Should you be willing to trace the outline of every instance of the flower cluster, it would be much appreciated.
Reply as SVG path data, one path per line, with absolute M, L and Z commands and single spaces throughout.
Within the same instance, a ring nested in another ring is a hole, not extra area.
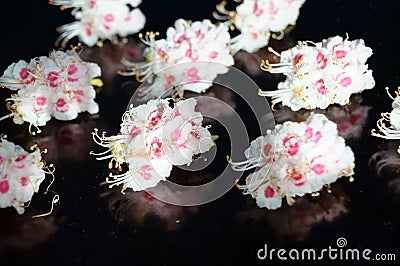
M 36 148 L 32 153 L 27 152 L 21 147 L 5 139 L 0 139 L 0 208 L 14 207 L 19 215 L 25 212 L 25 203 L 30 202 L 33 196 L 33 194 L 38 192 L 40 184 L 44 181 L 45 177 L 44 164 L 42 161 L 40 150 Z
M 372 136 L 393 140 L 400 139 L 400 97 L 399 92 L 400 94 L 400 87 L 396 93 L 396 98 L 389 94 L 389 88 L 385 88 L 389 96 L 393 101 L 392 106 L 392 110 L 389 114 L 388 112 L 382 113 L 381 118 L 377 122 L 378 133 L 374 128 L 372 131 Z M 388 122 L 389 126 L 385 123 Z M 399 152 L 400 154 L 400 149 Z
M 174 103 L 174 108 L 170 107 L 170 99 L 149 100 L 146 104 L 131 108 L 125 112 L 122 119 L 120 134 L 108 137 L 103 134 L 99 136 L 96 129 L 92 134 L 94 141 L 101 146 L 107 148 L 106 152 L 93 154 L 99 156 L 97 160 L 111 159 L 109 168 L 118 170 L 117 174 L 111 173 L 107 181 L 111 187 L 123 184 L 123 190 L 129 188 L 138 191 L 153 187 L 159 182 L 166 179 L 170 174 L 173 165 L 181 165 L 190 164 L 195 156 L 209 150 L 214 144 L 208 129 L 202 126 L 202 114 L 195 111 L 196 99 L 182 100 Z M 123 164 L 127 164 L 130 169 L 126 172 L 121 174 Z
M 56 45 L 60 43 L 64 47 L 69 40 L 77 36 L 81 42 L 85 43 L 87 46 L 102 45 L 102 41 L 108 39 L 114 43 L 118 43 L 118 36 L 123 37 L 139 32 L 145 26 L 146 18 L 140 9 L 136 8 L 141 2 L 141 0 L 50 0 L 50 4 L 56 5 L 60 5 L 62 10 L 69 8 L 73 8 L 71 13 L 77 21 L 62 26 L 57 29 L 61 34 L 57 40 Z
M 299 15 L 300 9 L 306 0 L 244 0 L 241 4 L 237 6 L 236 11 L 228 11 L 224 8 L 228 2 L 224 1 L 221 4 L 217 5 L 217 9 L 223 16 L 215 14 L 214 16 L 222 20 L 229 20 L 229 23 L 240 31 L 239 35 L 232 39 L 232 41 L 235 53 L 240 50 L 244 50 L 250 53 L 256 52 L 257 51 L 268 44 L 270 37 L 277 39 L 282 39 L 285 33 L 284 32 L 290 25 L 294 25 Z
M 309 118 L 304 122 L 299 123 L 290 121 L 277 125 L 274 131 L 268 130 L 265 136 L 261 136 L 254 140 L 245 152 L 248 161 L 240 162 L 230 162 L 234 170 L 242 171 L 257 168 L 255 172 L 247 177 L 245 185 L 238 185 L 239 188 L 244 190 L 244 194 L 251 194 L 256 200 L 258 206 L 270 209 L 276 209 L 281 207 L 282 199 L 286 197 L 288 204 L 292 205 L 296 196 L 302 196 L 306 194 L 316 195 L 324 186 L 328 186 L 342 176 L 351 176 L 354 172 L 354 155 L 350 147 L 346 146 L 343 138 L 339 136 L 336 124 L 327 119 L 325 115 L 311 113 Z
M 26 122 L 30 124 L 29 131 L 34 134 L 31 128 L 33 126 L 37 128 L 44 125 L 53 117 L 60 120 L 72 120 L 76 118 L 80 112 L 88 112 L 92 114 L 97 113 L 99 109 L 98 105 L 94 100 L 96 93 L 92 84 L 94 78 L 101 75 L 101 68 L 96 64 L 82 61 L 74 48 L 65 52 L 52 50 L 48 57 L 43 56 L 32 59 L 28 62 L 21 60 L 16 63 L 12 63 L 5 71 L 2 77 L 0 77 L 0 85 L 18 92 L 8 99 L 11 103 L 8 107 L 12 112 L 9 117 L 13 116 L 14 123 L 19 124 Z M 100 81 L 97 85 L 102 85 Z
M 285 106 L 290 107 L 294 112 L 302 108 L 311 109 L 319 108 L 323 109 L 327 108 L 330 104 L 336 104 L 344 105 L 349 103 L 350 95 L 361 92 L 366 89 L 371 89 L 376 85 L 372 74 L 372 70 L 368 70 L 367 60 L 372 54 L 372 49 L 364 45 L 364 41 L 361 39 L 350 41 L 339 36 L 324 39 L 321 43 L 301 42 L 298 45 L 279 54 L 274 51 L 276 55 L 280 57 L 280 63 L 270 64 L 268 60 L 262 61 L 261 66 L 262 69 L 271 73 L 282 73 L 286 76 L 286 80 L 278 84 L 278 90 L 272 91 L 260 92 L 259 94 L 263 96 L 268 96 L 273 98 L 273 104 L 280 102 Z
M 234 65 L 234 61 L 229 44 L 230 38 L 228 26 L 223 24 L 217 25 L 212 24 L 210 20 L 206 19 L 202 21 L 193 22 L 182 19 L 177 19 L 175 23 L 174 27 L 169 27 L 166 33 L 166 39 L 155 40 L 158 33 L 148 32 L 144 39 L 141 34 L 142 41 L 147 45 L 144 52 L 148 61 L 142 62 L 133 62 L 126 60 L 124 62 L 128 70 L 124 71 L 120 71 L 120 74 L 129 75 L 135 75 L 139 81 L 143 81 L 162 70 L 165 70 L 158 75 L 152 86 L 148 87 L 144 94 L 150 93 L 157 96 L 164 95 L 165 92 L 171 91 L 172 87 L 179 85 L 181 90 L 187 90 L 199 93 L 211 87 L 212 83 L 203 81 L 213 81 L 218 74 L 222 74 L 228 72 L 228 66 Z M 178 66 L 183 63 L 191 63 L 193 62 L 205 62 L 199 66 L 195 64 L 185 64 Z M 222 65 L 216 67 L 213 63 L 218 63 Z M 175 67 L 168 70 L 171 65 Z

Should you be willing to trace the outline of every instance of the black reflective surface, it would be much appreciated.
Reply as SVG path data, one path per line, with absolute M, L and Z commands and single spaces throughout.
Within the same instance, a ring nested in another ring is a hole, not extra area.
M 120 118 L 132 94 L 139 84 L 132 78 L 119 76 L 114 72 L 121 67 L 120 56 L 128 56 L 140 60 L 143 46 L 133 37 L 127 45 L 83 49 L 82 58 L 99 63 L 102 68 L 104 86 L 95 99 L 101 107 L 98 115 L 81 114 L 76 120 L 68 122 L 51 120 L 40 135 L 34 137 L 28 134 L 27 125 L 18 126 L 7 120 L 0 122 L 0 133 L 7 134 L 12 141 L 27 148 L 34 142 L 50 150 L 44 159 L 56 165 L 56 180 L 51 189 L 60 195 L 61 200 L 51 215 L 43 218 L 31 219 L 32 213 L 42 213 L 48 210 L 51 195 L 35 194 L 33 202 L 24 215 L 19 216 L 14 209 L 0 209 L 0 263 L 50 265 L 225 265 L 242 263 L 246 265 L 276 265 L 279 261 L 257 260 L 257 251 L 266 244 L 271 248 L 325 248 L 336 245 L 338 237 L 346 237 L 349 248 L 370 249 L 375 253 L 396 254 L 397 264 L 400 260 L 400 186 L 399 177 L 400 161 L 396 150 L 398 143 L 371 137 L 370 132 L 382 112 L 391 110 L 391 102 L 384 89 L 387 85 L 393 91 L 399 86 L 400 58 L 398 53 L 397 30 L 400 25 L 400 7 L 387 1 L 308 0 L 302 8 L 295 29 L 281 42 L 271 42 L 271 46 L 280 51 L 291 47 L 299 40 L 319 41 L 332 36 L 349 34 L 350 39 L 364 39 L 366 45 L 372 48 L 374 53 L 368 62 L 376 82 L 375 88 L 352 98 L 352 105 L 347 107 L 333 107 L 323 112 L 339 125 L 339 130 L 353 150 L 356 157 L 355 180 L 341 179 L 332 187 L 332 193 L 323 192 L 318 198 L 304 197 L 291 207 L 285 205 L 276 212 L 258 208 L 249 196 L 243 196 L 236 187 L 218 200 L 201 206 L 183 207 L 167 205 L 142 192 L 121 195 L 119 189 L 110 189 L 102 185 L 108 172 L 106 161 L 96 161 L 88 152 L 97 148 L 91 140 L 90 132 L 96 127 L 115 135 L 118 131 Z M 55 28 L 72 20 L 67 11 L 62 11 L 42 0 L 24 2 L 8 1 L 2 4 L 0 15 L 2 30 L 0 72 L 13 62 L 49 53 L 57 36 Z M 165 1 L 145 0 L 140 6 L 147 19 L 145 30 L 165 31 L 178 18 L 197 20 L 205 18 L 213 19 L 211 14 L 218 1 Z M 237 55 L 236 66 L 248 74 L 264 89 L 275 87 L 282 77 L 258 71 L 258 60 L 269 56 L 264 48 L 254 56 L 242 52 Z M 176 170 L 171 174 L 175 181 L 189 184 L 201 183 L 213 176 L 213 168 L 207 173 L 188 173 Z M 276 121 L 299 120 L 307 113 L 281 109 L 276 115 Z M 225 95 L 213 88 L 210 92 L 213 96 L 228 102 L 244 115 L 247 111 L 230 95 Z M 220 127 L 216 126 L 212 129 L 222 136 L 217 145 L 229 145 Z M 1 99 L 7 98 L 12 92 L 4 88 L 0 92 Z M 0 116 L 6 114 L 5 104 L 0 104 Z M 253 140 L 260 132 L 250 131 L 249 136 Z M 338 260 L 327 260 L 332 263 L 341 264 L 349 262 Z M 226 162 L 222 161 L 214 170 L 225 166 Z M 295 265 L 301 261 L 289 261 Z M 387 261 L 378 265 L 388 265 Z

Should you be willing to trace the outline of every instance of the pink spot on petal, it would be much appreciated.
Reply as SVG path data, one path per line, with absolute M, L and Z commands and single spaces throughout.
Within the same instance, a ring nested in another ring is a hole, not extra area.
M 68 69 L 68 75 L 73 75 L 77 73 L 78 72 L 78 68 L 77 68 L 76 64 L 71 64 Z
M 151 141 L 150 145 L 150 149 L 151 155 L 153 155 L 157 158 L 161 158 L 162 154 L 162 143 L 158 138 L 155 138 Z
M 130 21 L 132 17 L 131 14 L 127 14 L 129 15 L 123 20 L 126 22 Z
M 46 104 L 47 100 L 47 98 L 43 96 L 40 96 L 36 98 L 36 104 L 39 106 L 44 106 Z
M 218 51 L 212 51 L 210 54 L 210 58 L 213 59 L 217 58 L 218 54 L 219 54 Z
M 256 16 L 261 16 L 264 12 L 264 10 L 260 8 L 259 7 L 257 1 L 254 5 L 253 12 Z
M 95 6 L 95 4 L 96 0 L 90 0 L 89 5 L 90 8 L 94 8 Z
M 7 180 L 4 180 L 0 181 L 0 193 L 4 194 L 8 192 L 9 188 L 9 182 Z
M 317 60 L 316 58 L 318 66 L 320 69 L 324 69 L 326 67 L 327 63 L 327 58 L 325 58 L 325 57 L 320 51 L 317 56 Z
M 190 68 L 188 71 L 188 76 L 191 77 L 196 77 L 198 72 L 198 69 L 193 67 L 194 68 Z
M 264 191 L 264 194 L 265 198 L 273 198 L 275 193 L 273 188 L 271 186 L 267 186 Z
M 19 74 L 20 78 L 24 80 L 28 78 L 30 75 L 29 71 L 31 70 L 28 68 L 22 68 Z
M 58 98 L 57 102 L 55 104 L 55 108 L 57 112 L 64 113 L 68 111 L 69 110 L 69 106 L 67 102 L 62 98 Z
M 46 77 L 49 82 L 50 87 L 54 88 L 58 86 L 61 82 L 59 80 L 59 73 L 58 73 L 54 71 L 50 72 L 49 72 Z
M 173 130 L 170 135 L 172 141 L 174 142 L 178 141 L 181 137 L 181 131 L 178 127 L 177 129 Z
M 300 144 L 296 143 L 290 146 L 288 151 L 289 155 L 293 156 L 297 154 L 299 150 L 299 145 Z
M 297 65 L 302 58 L 302 54 L 299 53 L 295 55 L 293 59 L 293 64 L 296 65 Z
M 316 144 L 322 137 L 322 133 L 319 131 L 317 131 L 314 136 L 314 140 L 313 140 Z
M 104 20 L 107 22 L 113 22 L 115 20 L 114 15 L 109 13 L 110 14 L 107 14 L 104 16 Z
M 352 79 L 350 77 L 346 77 L 340 80 L 340 84 L 344 87 L 348 87 L 352 82 Z
M 92 31 L 91 26 L 93 26 L 89 23 L 87 23 L 85 27 L 85 33 L 87 36 L 91 36 L 92 35 Z
M 307 139 L 311 139 L 313 135 L 313 129 L 310 127 L 308 127 L 305 131 L 305 136 Z
M 325 165 L 319 164 L 317 164 L 313 166 L 312 169 L 314 172 L 315 173 L 318 175 L 320 175 L 324 173 L 325 171 Z
M 20 184 L 23 186 L 27 186 L 28 184 L 28 178 L 26 177 L 21 177 L 20 180 Z
M 296 179 L 296 181 L 301 179 L 303 176 L 301 174 L 294 171 L 294 172 L 291 176 L 295 181 Z
M 163 49 L 159 48 L 157 51 L 157 54 L 161 56 L 163 58 L 167 57 L 168 55 L 167 54 Z
M 32 71 L 28 68 L 22 68 L 19 74 L 20 78 L 24 81 L 24 84 L 32 84 L 35 80 L 35 78 L 34 77 L 30 75 L 30 71 Z
M 140 134 L 141 132 L 140 128 L 135 125 L 135 126 L 132 127 L 129 133 L 129 135 L 133 138 L 134 138 Z
M 146 164 L 144 165 L 140 168 L 140 175 L 146 180 L 150 180 L 152 178 L 152 174 L 150 173 L 148 173 L 154 169 L 150 166 L 151 165 Z
M 152 167 L 150 165 L 146 164 L 142 166 L 141 169 L 143 171 L 151 171 L 152 169 Z
M 277 7 L 273 1 L 271 1 L 270 4 L 270 13 L 274 15 L 276 15 L 279 11 L 278 7 Z
M 184 34 L 178 38 L 177 43 L 181 43 L 187 39 L 185 38 L 187 38 L 185 34 Z
M 167 82 L 164 87 L 166 91 L 167 90 L 168 90 L 172 88 L 174 83 L 175 83 L 175 76 L 171 75 L 168 75 L 167 78 Z
M 66 99 L 60 98 L 59 98 L 56 103 L 56 106 L 59 107 L 63 107 L 68 103 L 64 100 Z
M 201 137 L 200 133 L 196 131 L 191 131 L 190 134 L 197 139 L 200 139 Z
M 336 57 L 340 59 L 346 57 L 347 53 L 346 51 L 342 50 L 337 50 L 339 51 L 335 51 Z
M 324 81 L 323 79 L 318 79 L 320 80 L 317 80 L 315 84 L 318 92 L 320 94 L 325 95 L 327 94 L 327 90 L 325 86 Z
M 270 144 L 266 144 L 263 149 L 265 155 L 268 155 L 271 151 L 272 145 Z
M 22 155 L 18 156 L 15 160 L 15 162 L 20 162 L 25 160 L 27 156 L 25 155 Z

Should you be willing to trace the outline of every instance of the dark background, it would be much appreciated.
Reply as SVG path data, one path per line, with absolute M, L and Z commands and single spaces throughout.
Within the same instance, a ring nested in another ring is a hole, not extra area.
M 356 169 L 355 182 L 351 183 L 344 179 L 339 181 L 335 196 L 338 201 L 346 197 L 346 213 L 331 221 L 324 220 L 313 224 L 295 223 L 303 220 L 304 212 L 293 215 L 288 207 L 276 213 L 254 208 L 252 200 L 243 196 L 235 189 L 216 201 L 193 210 L 175 207 L 171 210 L 165 207 L 157 211 L 147 206 L 127 209 L 134 213 L 151 213 L 146 218 L 114 219 L 113 210 L 109 211 L 105 199 L 99 195 L 106 191 L 100 184 L 104 179 L 105 163 L 96 161 L 89 156 L 86 149 L 90 149 L 90 133 L 93 127 L 103 127 L 114 133 L 118 127 L 119 116 L 125 108 L 130 92 L 114 90 L 111 94 L 101 93 L 98 99 L 101 109 L 100 118 L 94 121 L 83 114 L 77 121 L 71 121 L 72 125 L 83 125 L 83 136 L 76 144 L 84 150 L 74 158 L 68 158 L 67 154 L 60 154 L 56 161 L 57 177 L 53 190 L 60 194 L 62 201 L 50 218 L 32 221 L 29 209 L 26 215 L 18 216 L 13 209 L 0 210 L 0 261 L 12 260 L 16 265 L 22 263 L 50 265 L 223 265 L 242 263 L 248 265 L 273 263 L 269 261 L 257 261 L 255 252 L 267 242 L 270 247 L 303 248 L 335 246 L 337 237 L 345 237 L 348 241 L 348 247 L 369 248 L 382 253 L 395 253 L 399 261 L 400 222 L 399 213 L 400 200 L 399 191 L 389 186 L 397 177 L 396 171 L 389 171 L 382 177 L 377 176 L 375 169 L 368 164 L 371 156 L 380 150 L 385 142 L 369 134 L 381 112 L 391 110 L 391 102 L 384 89 L 387 85 L 393 91 L 399 86 L 400 58 L 398 52 L 399 4 L 387 1 L 337 0 L 309 0 L 303 5 L 295 29 L 289 34 L 292 40 L 310 40 L 316 42 L 332 36 L 349 34 L 350 39 L 364 39 L 366 45 L 372 48 L 374 53 L 368 62 L 376 81 L 375 89 L 362 92 L 363 104 L 374 107 L 370 111 L 361 139 L 349 143 L 356 156 Z M 0 71 L 5 70 L 8 65 L 21 59 L 27 60 L 35 56 L 46 55 L 51 50 L 58 35 L 54 29 L 73 20 L 68 10 L 62 11 L 43 0 L 29 1 L 5 1 L 0 8 L 0 21 L 1 29 Z M 166 1 L 144 0 L 140 7 L 147 19 L 145 30 L 164 32 L 178 18 L 197 20 L 207 18 L 212 19 L 212 12 L 219 1 Z M 0 127 L 0 132 L 9 134 L 11 140 L 26 146 L 32 139 L 26 133 L 26 128 L 13 125 L 10 121 L 2 121 Z M 39 212 L 47 209 L 49 197 L 34 201 L 32 209 Z M 50 134 L 57 132 L 66 124 L 52 121 L 44 132 Z M 293 229 L 293 233 L 281 234 L 287 223 L 294 227 L 305 227 Z M 116 84 L 122 85 L 125 80 L 116 78 L 115 84 L 108 84 L 110 90 Z M 3 99 L 11 93 L 4 88 L 0 95 Z M 178 227 L 173 226 L 174 220 L 179 218 L 182 222 Z M 0 115 L 6 114 L 5 107 L 0 105 Z M 316 199 L 308 202 L 324 205 Z M 329 211 L 329 203 L 323 209 Z M 106 61 L 102 67 L 109 67 Z M 340 265 L 344 261 L 334 261 Z

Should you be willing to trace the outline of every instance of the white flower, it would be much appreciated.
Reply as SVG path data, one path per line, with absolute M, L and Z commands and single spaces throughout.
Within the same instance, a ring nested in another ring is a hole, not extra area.
M 162 74 L 158 74 L 155 81 L 142 93 L 159 96 L 166 92 L 171 91 L 173 86 L 178 85 L 182 83 L 180 90 L 188 90 L 200 93 L 211 87 L 212 83 L 203 81 L 212 81 L 218 74 L 222 74 L 228 72 L 228 66 L 234 65 L 234 60 L 230 48 L 230 37 L 227 26 L 223 24 L 217 25 L 212 24 L 210 20 L 206 19 L 202 21 L 193 22 L 182 19 L 175 20 L 174 27 L 168 27 L 166 35 L 166 39 L 155 40 L 158 33 L 147 33 L 145 39 L 140 35 L 144 43 L 148 46 L 145 50 L 147 62 L 131 62 L 126 59 L 124 63 L 127 67 L 127 71 L 121 71 L 120 73 L 126 75 L 135 75 L 140 82 L 163 70 Z M 195 67 L 197 66 L 183 63 L 202 62 L 201 67 Z M 213 63 L 218 63 L 222 65 L 218 68 Z M 167 67 L 176 66 L 169 71 Z M 181 67 L 175 65 L 181 65 Z
M 246 184 L 237 186 L 244 190 L 244 194 L 250 194 L 256 199 L 258 206 L 270 209 L 281 208 L 282 200 L 285 196 L 290 206 L 294 201 L 294 197 L 315 193 L 335 182 L 339 177 L 352 175 L 354 168 L 354 155 L 351 149 L 345 145 L 344 139 L 338 135 L 336 124 L 327 119 L 325 115 L 311 113 L 309 118 L 304 122 L 299 123 L 290 121 L 276 126 L 275 131 L 268 130 L 265 136 L 261 136 L 253 141 L 245 153 L 247 160 L 243 162 L 230 162 L 234 170 L 241 171 L 257 168 L 246 180 Z
M 400 97 L 399 93 L 400 89 L 396 92 L 396 98 L 389 94 L 389 88 L 385 87 L 386 91 L 389 96 L 393 101 L 392 105 L 392 109 L 390 113 L 386 112 L 381 114 L 381 118 L 377 121 L 376 126 L 377 124 L 378 131 L 375 129 L 371 130 L 372 136 L 379 137 L 385 139 L 393 140 L 400 139 Z
M 303 108 L 307 109 L 326 108 L 331 104 L 336 104 L 344 105 L 349 103 L 349 99 L 352 94 L 359 93 L 367 89 L 371 89 L 376 85 L 372 74 L 372 70 L 368 70 L 367 60 L 372 54 L 372 50 L 364 45 L 364 41 L 362 39 L 351 41 L 347 39 L 343 40 L 340 36 L 335 36 L 324 40 L 319 43 L 302 42 L 296 46 L 279 54 L 271 49 L 270 50 L 280 57 L 280 63 L 274 64 L 270 64 L 268 60 L 262 61 L 262 69 L 272 73 L 281 73 L 286 76 L 286 80 L 278 84 L 278 90 L 272 91 L 260 92 L 260 96 L 265 96 L 272 97 L 272 101 L 273 105 L 280 102 L 285 106 L 290 107 L 293 111 L 297 111 Z M 314 44 L 312 47 L 308 43 Z
M 229 11 L 225 10 L 226 0 L 217 6 L 218 11 L 222 14 L 222 16 L 215 14 L 216 18 L 229 21 L 232 25 L 240 31 L 239 35 L 232 39 L 234 53 L 240 50 L 244 50 L 250 53 L 256 52 L 257 51 L 268 44 L 270 37 L 277 39 L 282 39 L 285 33 L 284 32 L 290 25 L 294 25 L 299 15 L 299 11 L 306 0 L 244 0 L 236 9 L 236 11 Z
M 123 114 L 120 135 L 107 137 L 103 134 L 99 136 L 96 129 L 92 134 L 94 141 L 101 146 L 107 148 L 106 152 L 95 154 L 98 160 L 111 159 L 109 169 L 117 168 L 118 174 L 111 174 L 107 180 L 111 187 L 123 184 L 123 190 L 129 188 L 138 191 L 156 186 L 160 181 L 164 181 L 170 175 L 173 165 L 179 165 L 190 164 L 193 160 L 194 156 L 208 151 L 214 144 L 210 134 L 201 124 L 203 119 L 201 113 L 195 111 L 196 99 L 181 100 L 175 103 L 173 108 L 169 106 L 171 99 L 149 100 L 146 104 L 131 108 Z M 124 164 L 128 164 L 128 171 L 124 173 L 122 168 Z
M 74 48 L 65 52 L 61 51 L 51 51 L 48 57 L 43 56 L 38 58 L 31 59 L 29 63 L 22 60 L 16 63 L 11 64 L 0 78 L 0 85 L 16 91 L 8 100 L 13 103 L 8 107 L 12 112 L 10 116 L 14 116 L 14 123 L 21 124 L 27 121 L 30 125 L 30 133 L 32 126 L 36 127 L 43 126 L 53 117 L 60 120 L 73 120 L 82 112 L 97 113 L 99 108 L 97 103 L 94 100 L 96 94 L 91 82 L 94 78 L 101 76 L 101 68 L 96 64 L 82 61 Z
M 18 214 L 24 213 L 25 203 L 30 202 L 34 194 L 38 192 L 40 185 L 45 178 L 45 173 L 43 169 L 43 165 L 40 151 L 37 149 L 30 154 L 21 147 L 4 139 L 0 139 L 0 208 L 13 207 L 17 210 Z
M 77 36 L 80 41 L 84 43 L 88 46 L 93 46 L 97 44 L 101 45 L 102 42 L 107 39 L 114 43 L 118 41 L 118 37 L 126 37 L 131 34 L 139 32 L 145 25 L 146 19 L 143 13 L 137 7 L 141 2 L 141 0 L 130 1 L 100 0 L 77 0 L 73 1 L 67 0 L 52 0 L 50 4 L 62 6 L 62 9 L 68 8 L 72 8 L 71 14 L 75 16 L 76 21 L 62 26 L 57 29 L 61 34 L 56 42 L 57 46 L 61 42 L 63 48 L 69 40 Z

